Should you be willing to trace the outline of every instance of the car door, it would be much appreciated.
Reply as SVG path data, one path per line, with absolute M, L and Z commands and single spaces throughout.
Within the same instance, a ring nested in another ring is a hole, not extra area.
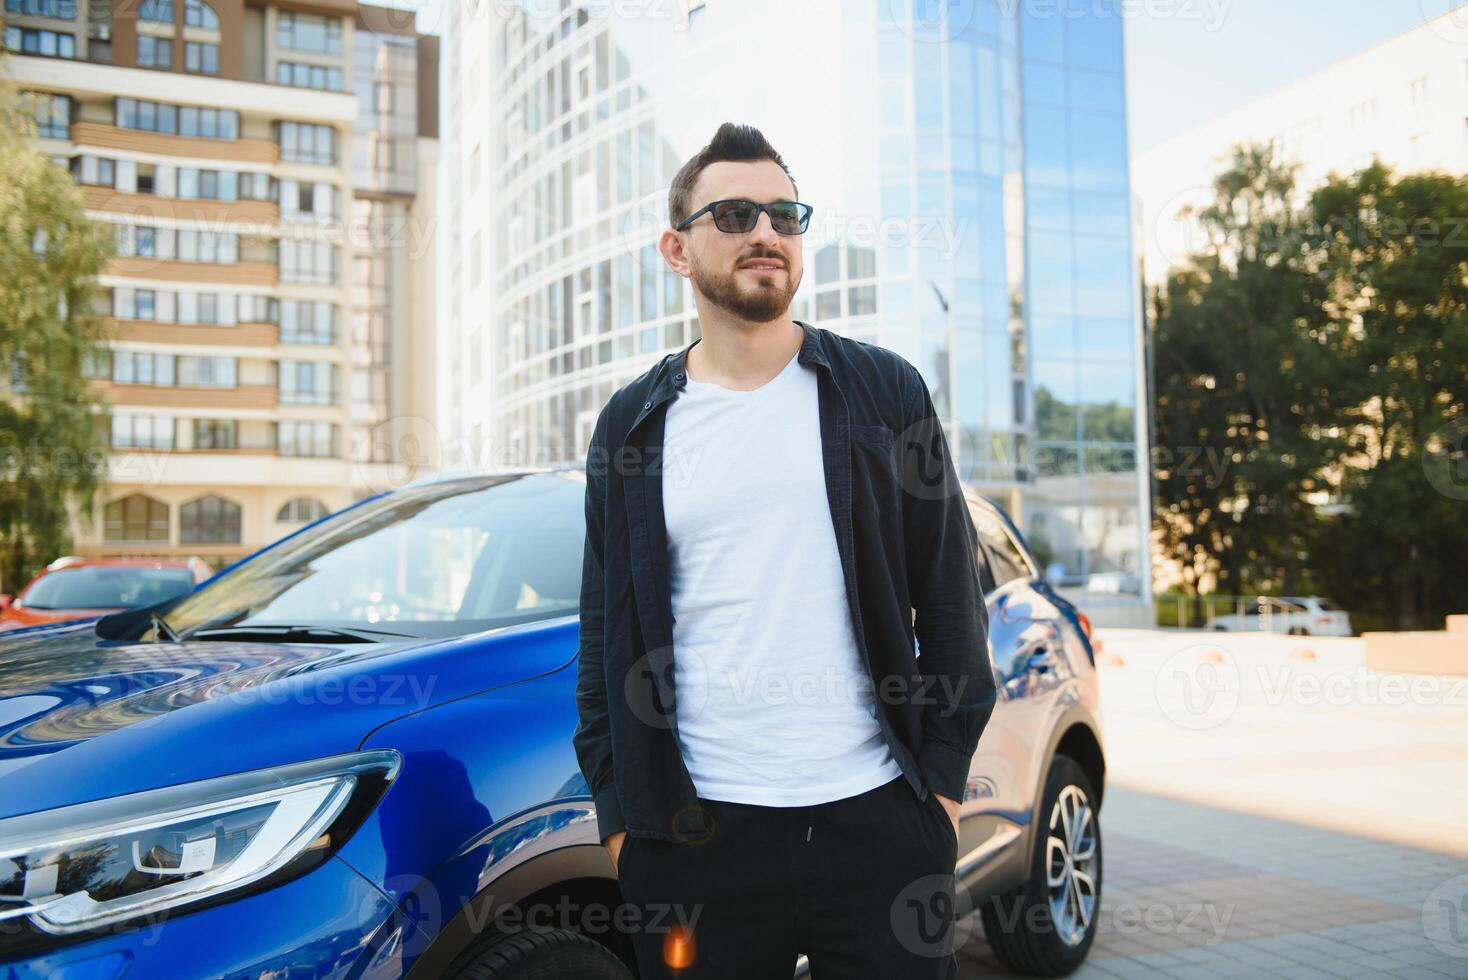
M 1038 571 L 1010 534 L 1006 524 L 988 504 L 970 499 L 970 512 L 979 534 L 983 563 L 980 572 L 989 613 L 989 643 L 997 690 L 996 706 L 971 763 L 959 853 L 961 857 L 1008 828 L 1027 823 L 1038 783 L 1043 776 L 1045 736 L 1063 687 L 1070 678 L 1069 662 L 1063 653 L 1059 610 L 1032 585 Z

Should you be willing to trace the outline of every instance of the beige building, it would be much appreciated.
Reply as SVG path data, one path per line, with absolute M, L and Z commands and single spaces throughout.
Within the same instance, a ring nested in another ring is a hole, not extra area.
M 68 168 L 83 190 L 89 215 L 116 227 L 118 254 L 100 280 L 110 350 L 90 371 L 112 409 L 102 434 L 112 450 L 108 488 L 97 502 L 97 521 L 77 528 L 78 552 L 89 555 L 201 555 L 217 568 L 365 495 L 423 474 L 403 466 L 404 451 L 420 464 L 430 449 L 405 448 L 405 439 L 433 429 L 433 308 L 438 39 L 416 34 L 411 15 L 339 0 L 304 2 L 7 0 L 4 38 L 12 80 L 36 96 L 40 149 Z

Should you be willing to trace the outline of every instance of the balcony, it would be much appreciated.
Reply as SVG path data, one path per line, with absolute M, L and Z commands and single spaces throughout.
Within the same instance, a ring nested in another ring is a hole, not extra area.
M 277 388 L 271 385 L 240 385 L 234 388 L 128 384 L 97 380 L 94 384 L 95 390 L 114 406 L 153 408 L 266 409 L 274 409 L 277 404 Z
M 168 323 L 152 321 L 124 320 L 109 317 L 103 318 L 108 340 L 175 343 L 183 345 L 275 348 L 280 340 L 277 326 L 269 323 L 244 323 L 233 325 Z
M 248 200 L 227 201 L 204 199 L 180 199 L 140 193 L 120 192 L 108 187 L 84 185 L 82 189 L 85 209 L 127 215 L 134 218 L 205 222 L 212 226 L 235 222 L 252 225 L 275 226 L 279 220 L 279 207 L 272 201 Z
M 106 265 L 105 274 L 130 278 L 203 284 L 275 287 L 278 279 L 278 268 L 271 263 L 246 261 L 228 264 L 185 262 L 139 256 L 122 256 L 114 259 Z
M 273 141 L 245 138 L 229 139 L 183 136 L 117 127 L 107 124 L 83 121 L 71 125 L 71 140 L 79 146 L 160 154 L 176 157 L 231 161 L 270 165 L 276 164 L 279 159 L 279 149 Z

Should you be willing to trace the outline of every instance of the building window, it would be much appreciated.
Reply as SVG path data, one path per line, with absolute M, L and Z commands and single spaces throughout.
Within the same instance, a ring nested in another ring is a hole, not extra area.
M 177 197 L 184 199 L 200 199 L 232 201 L 239 199 L 240 174 L 234 171 L 201 170 L 188 167 L 180 167 L 177 172 Z
M 316 89 L 336 91 L 342 90 L 342 68 L 283 61 L 276 64 L 276 82 L 280 84 Z
M 133 494 L 107 504 L 105 509 L 104 540 L 108 542 L 167 542 L 169 537 L 169 518 L 167 506 L 162 502 L 142 494 Z
M 324 54 L 340 54 L 342 45 L 342 22 L 340 18 L 281 10 L 277 15 L 277 46 L 287 49 Z
M 335 186 L 326 182 L 311 182 L 283 179 L 278 184 L 278 201 L 281 214 L 285 218 L 325 221 L 334 219 L 339 213 L 339 196 Z
M 70 159 L 70 170 L 74 180 L 78 183 L 88 185 L 110 187 L 115 187 L 115 168 L 113 159 L 88 156 L 81 156 Z
M 177 356 L 177 383 L 182 386 L 232 388 L 236 386 L 237 370 L 237 358 L 226 356 Z
M 284 238 L 277 246 L 279 275 L 282 282 L 330 284 L 336 281 L 336 248 L 328 243 L 300 241 Z
M 138 65 L 142 67 L 172 68 L 172 38 L 162 37 L 155 37 L 148 35 L 139 35 L 137 39 Z
M 194 419 L 193 442 L 194 448 L 210 450 L 230 450 L 237 447 L 237 424 L 234 420 Z
M 1409 82 L 1409 104 L 1416 106 L 1425 104 L 1429 97 L 1429 81 L 1426 75 Z
M 5 0 L 5 12 L 13 14 L 20 14 L 67 20 L 73 20 L 77 17 L 75 0 Z
M 220 19 L 213 7 L 201 0 L 185 0 L 185 26 L 214 30 L 220 30 Z
M 326 361 L 283 361 L 278 365 L 279 399 L 282 404 L 333 405 L 337 403 L 337 367 Z
M 328 125 L 299 123 L 282 121 L 277 124 L 277 140 L 283 161 L 332 165 L 336 159 L 336 130 Z
M 236 504 L 215 495 L 209 495 L 185 504 L 180 508 L 180 543 L 239 543 L 241 539 L 241 508 Z
M 304 497 L 297 497 L 286 502 L 277 513 L 276 521 L 280 523 L 309 523 L 325 516 L 328 512 L 326 506 L 320 501 L 314 498 Z
M 173 9 L 172 0 L 142 0 L 138 8 L 137 19 L 141 21 L 169 24 L 173 24 Z
M 6 27 L 4 31 L 4 44 L 7 49 L 18 53 L 69 58 L 75 58 L 75 35 L 48 30 L 14 27 Z
M 143 448 L 174 449 L 174 423 L 172 417 L 134 415 L 113 415 L 111 427 L 111 448 Z
M 114 120 L 116 127 L 192 137 L 235 139 L 239 138 L 239 117 L 236 111 L 230 110 L 158 103 L 118 97 L 115 101 Z
M 187 71 L 214 75 L 219 73 L 219 45 L 214 43 L 188 41 L 185 45 L 185 67 Z
M 118 255 L 153 258 L 163 260 L 217 264 L 232 264 L 238 262 L 238 235 L 230 232 L 217 232 L 189 229 L 174 229 L 120 224 L 115 226 Z M 139 185 L 139 191 L 144 190 L 144 185 Z
M 72 100 L 67 96 L 33 92 L 27 94 L 32 115 L 36 124 L 38 137 L 45 138 L 70 139 Z
M 283 421 L 275 423 L 277 453 L 284 456 L 305 457 L 334 457 L 338 455 L 336 445 L 336 426 L 326 422 L 304 422 Z
M 174 384 L 174 357 L 170 355 L 122 350 L 112 351 L 111 379 L 114 383 L 170 386 Z
M 283 343 L 330 344 L 335 343 L 335 306 L 329 302 L 318 301 L 279 300 L 278 319 L 280 330 L 279 340 Z

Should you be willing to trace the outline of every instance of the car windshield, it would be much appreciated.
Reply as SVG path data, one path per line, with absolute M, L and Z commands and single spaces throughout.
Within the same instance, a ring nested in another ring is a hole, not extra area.
M 238 627 L 271 625 L 364 627 L 382 623 L 385 631 L 420 636 L 445 637 L 572 614 L 578 611 L 584 538 L 584 476 L 576 471 L 450 480 L 406 488 L 330 517 L 240 564 L 164 613 L 169 626 L 180 633 L 208 625 Z
M 82 566 L 57 570 L 41 577 L 22 596 L 23 607 L 40 610 L 79 609 L 123 609 L 155 604 L 190 590 L 194 582 L 188 569 L 130 566 Z

